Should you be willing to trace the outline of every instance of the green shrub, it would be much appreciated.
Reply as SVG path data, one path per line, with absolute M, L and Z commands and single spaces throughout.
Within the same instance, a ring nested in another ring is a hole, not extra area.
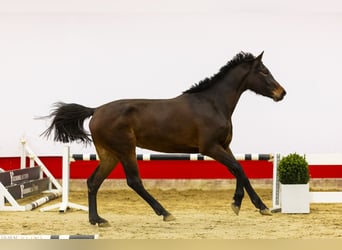
M 305 158 L 295 153 L 292 154 L 288 154 L 290 155 L 284 157 L 279 161 L 278 170 L 278 175 L 280 183 L 285 184 L 307 184 L 310 178 L 308 168 L 308 164 Z

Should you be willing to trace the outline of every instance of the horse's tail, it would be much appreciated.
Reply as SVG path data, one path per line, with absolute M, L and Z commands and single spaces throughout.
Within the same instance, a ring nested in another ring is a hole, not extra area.
M 91 141 L 90 134 L 84 130 L 83 124 L 86 119 L 93 115 L 95 109 L 86 107 L 81 105 L 72 103 L 68 104 L 60 102 L 54 104 L 54 108 L 50 114 L 46 118 L 52 118 L 51 125 L 41 134 L 44 136 L 49 137 L 54 130 L 54 141 L 58 141 L 66 143 L 68 142 L 79 141 L 85 143 L 90 143 Z

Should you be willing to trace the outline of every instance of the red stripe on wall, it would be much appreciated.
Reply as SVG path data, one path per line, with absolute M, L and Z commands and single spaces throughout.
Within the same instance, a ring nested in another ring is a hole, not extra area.
M 139 161 L 138 163 L 141 177 L 145 179 L 209 179 L 234 178 L 223 165 L 215 161 L 182 161 L 178 160 L 172 161 Z M 240 161 L 241 164 L 247 176 L 252 179 L 265 178 L 273 178 L 273 163 L 266 161 Z M 70 163 L 70 175 L 72 179 L 85 179 L 89 177 L 95 169 L 98 164 L 98 161 L 75 161 Z M 311 178 L 342 178 L 342 165 L 311 165 L 309 168 Z M 62 157 L 40 157 L 41 161 L 45 164 L 55 178 L 62 179 Z M 0 159 L 0 168 L 7 170 L 17 169 L 20 168 L 20 157 L 4 157 Z M 110 175 L 109 178 L 114 179 L 120 179 L 125 178 L 124 172 L 122 166 L 119 164 Z M 27 160 L 27 165 L 29 165 L 29 160 Z
M 309 170 L 311 178 L 342 178 L 342 165 L 310 165 L 309 168 Z
M 234 178 L 223 165 L 214 161 L 160 161 L 154 160 L 156 161 L 138 161 L 139 169 L 141 177 L 145 179 L 207 179 L 230 178 Z M 266 162 L 241 161 L 241 163 L 247 175 L 251 178 L 272 178 L 272 163 Z M 72 178 L 83 178 L 90 175 L 97 165 L 97 161 L 91 161 L 85 162 L 77 161 L 71 163 L 71 174 Z M 110 175 L 109 178 L 118 179 L 125 178 L 124 172 L 120 163 Z

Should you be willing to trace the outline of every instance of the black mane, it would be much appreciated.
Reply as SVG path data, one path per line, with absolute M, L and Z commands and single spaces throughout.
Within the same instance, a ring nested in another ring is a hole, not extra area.
M 255 56 L 250 53 L 240 52 L 231 60 L 224 66 L 220 69 L 220 71 L 211 77 L 210 78 L 206 78 L 198 83 L 193 85 L 187 90 L 182 93 L 196 93 L 209 88 L 218 81 L 222 79 L 226 74 L 229 70 L 238 65 L 241 63 L 253 60 L 255 59 Z

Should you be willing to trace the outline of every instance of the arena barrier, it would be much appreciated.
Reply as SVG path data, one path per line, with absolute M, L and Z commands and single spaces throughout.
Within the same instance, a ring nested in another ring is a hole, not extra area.
M 26 240 L 31 239 L 35 240 L 46 239 L 61 239 L 65 240 L 74 239 L 97 239 L 100 237 L 97 235 L 0 235 L 0 240 L 18 240 L 22 239 Z
M 281 154 L 234 154 L 235 158 L 240 161 L 245 160 L 254 160 L 258 161 L 262 160 L 271 161 L 273 162 L 273 174 L 272 197 L 272 210 L 275 211 L 280 210 L 281 206 L 280 201 L 280 184 L 277 171 L 278 167 L 278 163 L 281 158 Z M 181 160 L 200 161 L 213 160 L 212 158 L 199 154 L 137 154 L 137 160 L 149 161 L 154 160 Z M 336 154 L 307 154 L 305 156 L 310 166 L 311 165 L 342 165 L 342 155 Z M 335 192 L 325 191 L 323 192 L 310 192 L 310 203 L 342 203 L 342 192 Z M 81 160 L 85 161 L 92 160 L 100 160 L 96 154 L 73 154 L 70 156 L 69 154 L 70 161 L 77 161 Z
M 342 163 L 342 154 L 308 154 L 304 156 L 310 165 L 341 165 Z M 342 191 L 333 192 L 331 191 L 325 191 L 321 192 L 310 192 L 310 202 L 313 203 L 342 203 Z
M 62 188 L 56 179 L 52 175 L 46 167 L 27 145 L 25 140 L 21 140 L 22 148 L 21 160 L 20 165 L 20 169 L 0 172 L 0 211 L 26 211 L 31 210 L 43 204 L 60 196 Z M 50 194 L 26 205 L 20 205 L 16 200 L 28 197 L 32 195 L 42 193 L 42 192 Z M 27 155 L 30 159 L 29 167 L 26 166 Z
M 215 160 L 209 157 L 199 154 L 137 154 L 137 160 L 147 161 L 160 160 L 175 160 L 204 161 L 208 161 Z M 276 171 L 277 167 L 277 162 L 274 156 L 277 154 L 261 154 L 253 153 L 251 154 L 234 154 L 234 157 L 239 161 L 249 160 L 258 161 L 269 161 L 273 162 L 273 176 L 278 176 Z M 69 153 L 63 155 L 63 158 L 67 158 L 71 161 L 80 161 L 99 160 L 98 154 L 74 154 L 70 155 Z M 276 181 L 273 184 L 272 200 L 274 209 L 279 207 L 279 192 L 275 192 L 279 189 L 276 186 L 280 184 Z

